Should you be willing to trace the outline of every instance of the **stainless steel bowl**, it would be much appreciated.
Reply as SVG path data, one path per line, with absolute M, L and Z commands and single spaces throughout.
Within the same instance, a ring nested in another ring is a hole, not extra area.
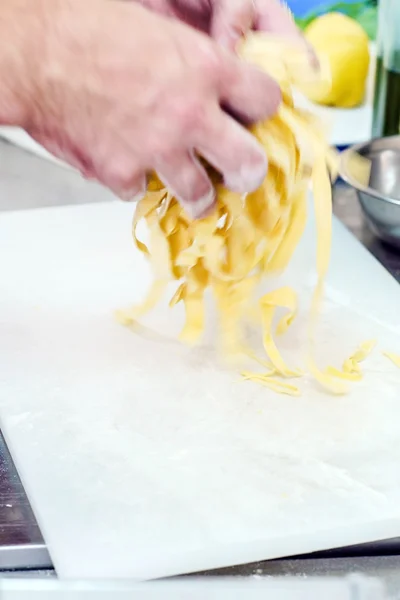
M 375 139 L 365 144 L 358 144 L 343 152 L 341 156 L 340 175 L 346 182 L 356 190 L 358 198 L 371 230 L 382 240 L 400 248 L 400 135 L 391 137 Z M 370 161 L 370 171 L 359 169 L 359 164 L 355 158 L 356 153 Z

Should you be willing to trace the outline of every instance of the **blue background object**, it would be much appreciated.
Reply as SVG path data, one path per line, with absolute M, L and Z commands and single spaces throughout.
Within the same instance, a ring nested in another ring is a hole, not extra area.
M 370 40 L 376 40 L 378 5 L 378 0 L 287 0 L 289 7 L 294 14 L 298 26 L 304 30 L 314 19 L 327 12 L 340 12 L 357 21 L 363 28 L 367 34 Z
M 302 17 L 306 16 L 309 12 L 314 10 L 319 9 L 321 13 L 329 11 L 330 6 L 334 4 L 333 0 L 286 0 L 289 7 L 292 11 L 296 17 Z M 345 4 L 352 4 L 359 3 L 360 0 L 340 0 Z

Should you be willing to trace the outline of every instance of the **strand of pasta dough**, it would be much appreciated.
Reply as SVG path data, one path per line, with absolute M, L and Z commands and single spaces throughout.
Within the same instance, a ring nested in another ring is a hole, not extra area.
M 292 87 L 300 83 L 330 76 L 323 58 L 318 73 L 310 66 L 308 53 L 295 44 L 291 46 L 285 41 L 255 33 L 247 39 L 241 49 L 242 58 L 263 68 L 280 83 L 283 99 L 278 112 L 273 118 L 253 126 L 250 130 L 264 147 L 269 160 L 268 175 L 258 190 L 243 197 L 224 188 L 215 172 L 208 169 L 217 190 L 217 207 L 213 215 L 199 221 L 191 221 L 174 197 L 170 195 L 155 175 L 150 179 L 147 196 L 138 204 L 133 224 L 133 236 L 137 248 L 150 259 L 154 274 L 154 283 L 144 303 L 117 314 L 118 319 L 125 325 L 131 325 L 146 312 L 154 307 L 170 280 L 180 283 L 169 305 L 184 304 L 187 318 L 180 338 L 191 345 L 200 339 L 204 329 L 204 292 L 209 287 L 215 298 L 219 315 L 220 336 L 224 351 L 230 353 L 248 353 L 242 339 L 243 321 L 259 313 L 264 348 L 272 367 L 262 374 L 242 372 L 244 379 L 253 380 L 278 392 L 296 396 L 300 394 L 299 387 L 281 380 L 301 376 L 302 371 L 287 366 L 274 340 L 275 334 L 282 334 L 289 328 L 298 313 L 296 292 L 287 286 L 274 290 L 257 300 L 257 285 L 263 277 L 282 273 L 290 261 L 303 233 L 307 219 L 307 193 L 311 182 L 313 189 L 317 229 L 317 283 L 312 302 L 309 330 L 309 353 L 307 363 L 309 371 L 324 388 L 336 394 L 346 393 L 347 389 L 343 379 L 354 380 L 360 375 L 356 369 L 358 359 L 354 359 L 351 370 L 320 369 L 315 362 L 314 342 L 316 322 L 323 294 L 323 283 L 329 266 L 331 241 L 332 197 L 330 173 L 334 175 L 337 167 L 337 158 L 328 146 L 323 126 L 317 118 L 295 107 L 292 96 Z M 149 247 L 137 238 L 137 224 L 145 219 L 150 235 Z M 274 331 L 274 317 L 280 308 L 286 311 Z

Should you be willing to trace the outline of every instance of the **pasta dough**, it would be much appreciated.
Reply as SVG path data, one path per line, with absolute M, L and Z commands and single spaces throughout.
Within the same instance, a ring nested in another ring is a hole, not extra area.
M 383 352 L 383 355 L 389 359 L 393 364 L 399 368 L 400 368 L 400 355 L 398 354 L 393 353 L 389 352 Z
M 242 374 L 245 380 L 253 380 L 281 393 L 300 395 L 299 388 L 284 379 L 299 378 L 303 372 L 286 364 L 275 341 L 275 335 L 284 334 L 296 316 L 297 300 L 295 291 L 287 286 L 277 289 L 257 300 L 257 286 L 262 278 L 280 273 L 286 268 L 303 233 L 307 218 L 307 194 L 310 183 L 313 187 L 317 229 L 317 266 L 318 280 L 313 300 L 310 319 L 308 369 L 318 382 L 331 392 L 344 394 L 347 389 L 342 379 L 354 379 L 358 357 L 354 359 L 352 370 L 340 373 L 332 369 L 320 370 L 313 359 L 313 343 L 315 323 L 323 293 L 323 284 L 330 258 L 332 202 L 330 173 L 336 170 L 337 159 L 329 148 L 323 126 L 315 116 L 294 107 L 291 89 L 297 83 L 330 77 L 322 59 L 318 73 L 310 66 L 308 53 L 297 45 L 287 46 L 289 42 L 254 33 L 244 42 L 241 52 L 244 59 L 268 71 L 280 83 L 283 99 L 277 115 L 252 127 L 251 131 L 265 149 L 269 163 L 268 173 L 261 187 L 256 191 L 243 197 L 224 188 L 216 173 L 208 169 L 217 190 L 217 208 L 211 216 L 198 221 L 190 220 L 178 202 L 154 175 L 150 179 L 147 196 L 138 204 L 133 223 L 133 236 L 137 248 L 152 261 L 154 282 L 144 304 L 117 313 L 117 317 L 124 325 L 130 325 L 155 306 L 170 280 L 180 282 L 170 303 L 171 307 L 183 302 L 187 319 L 179 338 L 186 343 L 195 344 L 203 334 L 205 320 L 204 295 L 206 288 L 211 290 L 218 308 L 220 335 L 223 351 L 228 354 L 250 354 L 243 341 L 243 323 L 250 315 L 259 314 L 263 337 L 263 345 L 269 361 L 267 373 L 258 374 L 247 371 Z M 148 246 L 137 237 L 137 224 L 144 219 L 150 233 Z M 278 308 L 286 311 L 274 331 L 274 317 Z

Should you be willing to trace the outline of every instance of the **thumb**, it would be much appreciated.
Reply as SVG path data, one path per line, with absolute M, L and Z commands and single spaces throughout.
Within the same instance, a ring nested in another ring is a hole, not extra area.
M 215 0 L 213 4 L 213 11 L 211 23 L 211 34 L 214 39 L 222 45 L 233 51 L 240 40 L 253 26 L 256 18 L 255 9 L 255 3 L 251 0 Z
M 295 23 L 295 21 L 291 12 L 285 3 L 280 0 L 254 0 L 255 10 L 255 27 L 256 29 L 274 34 L 289 36 L 295 38 L 299 38 L 301 34 Z

